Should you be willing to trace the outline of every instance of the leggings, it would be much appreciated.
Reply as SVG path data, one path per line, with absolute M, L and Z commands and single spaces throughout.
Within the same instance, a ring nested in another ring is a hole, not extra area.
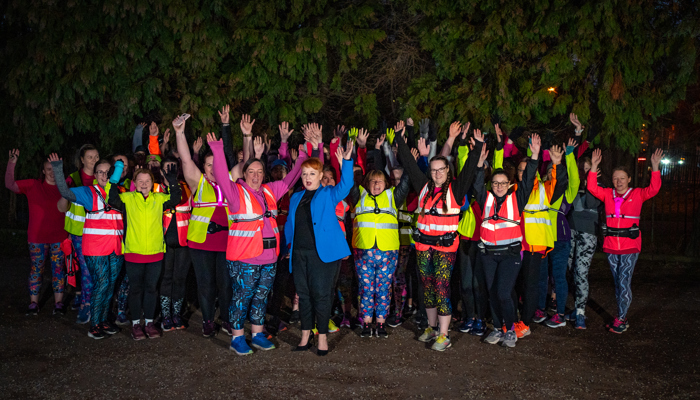
M 589 288 L 588 275 L 592 259 L 596 249 L 597 239 L 594 234 L 572 230 L 572 244 L 568 262 L 568 267 L 572 272 L 574 277 L 575 297 L 575 307 L 577 315 L 585 315 L 585 309 L 589 294 Z
M 185 286 L 190 264 L 189 247 L 174 247 L 170 246 L 167 250 L 164 255 L 162 278 L 160 284 L 160 294 L 161 312 L 164 317 L 171 317 L 171 307 L 174 314 L 179 315 L 185 294 Z
M 499 323 L 494 322 L 494 327 L 497 328 L 504 323 L 507 329 L 512 329 L 513 324 L 517 321 L 517 316 L 512 295 L 521 265 L 521 258 L 519 254 L 515 255 L 505 254 L 506 255 L 482 254 L 482 260 L 487 288 L 493 311 L 495 312 L 494 319 L 495 322 L 497 314 Z
M 38 296 L 41 288 L 43 271 L 46 263 L 46 257 L 50 254 L 52 273 L 52 287 L 55 294 L 63 293 L 65 285 L 65 272 L 63 266 L 64 256 L 60 248 L 61 243 L 29 243 L 30 256 L 31 260 L 31 269 L 29 277 L 29 291 L 31 296 Z
M 450 299 L 450 282 L 452 271 L 456 258 L 456 252 L 442 252 L 430 247 L 427 251 L 417 251 L 416 254 L 418 271 L 423 287 L 423 300 L 425 309 L 437 308 L 438 316 L 448 316 L 452 315 L 452 309 Z
M 348 318 L 350 317 L 350 313 L 353 302 L 353 285 L 355 276 L 354 258 L 351 256 L 346 259 L 340 261 L 341 264 L 337 281 L 338 297 L 341 304 L 345 304 L 348 306 L 345 311 Z
M 519 284 L 516 288 L 517 297 L 515 297 L 514 304 L 518 304 L 518 297 L 522 298 L 522 304 L 521 321 L 529 326 L 538 308 L 540 293 L 540 287 L 539 283 L 541 268 L 546 269 L 546 264 L 543 266 L 543 254 L 535 252 L 523 251 L 522 265 Z
M 398 251 L 398 259 L 393 281 L 393 296 L 394 314 L 397 318 L 397 320 L 401 318 L 403 314 L 403 310 L 408 296 L 407 285 L 407 276 L 406 271 L 412 246 L 408 245 L 401 245 Z
M 132 321 L 141 319 L 142 315 L 146 319 L 154 320 L 158 294 L 157 288 L 162 269 L 162 261 L 147 263 L 140 263 L 126 262 L 126 269 L 129 280 L 129 288 L 128 299 L 130 315 Z
M 232 289 L 232 298 L 229 309 L 229 316 L 233 329 L 240 330 L 244 328 L 244 324 L 247 316 L 253 325 L 263 325 L 265 320 L 268 295 L 273 286 L 276 270 L 276 263 L 259 265 L 227 260 L 227 265 L 231 279 Z
M 217 295 L 219 306 L 219 318 L 224 322 L 229 322 L 229 311 L 232 295 L 232 288 L 230 274 L 227 266 L 226 253 L 195 249 L 190 248 L 190 253 L 197 282 L 198 298 L 204 322 L 205 321 L 213 321 L 215 317 Z
M 625 321 L 632 299 L 631 283 L 633 272 L 640 253 L 619 255 L 615 254 L 608 254 L 608 258 L 615 286 L 615 292 L 618 308 L 618 318 Z
M 481 259 L 477 257 L 478 249 L 478 242 L 469 240 L 460 240 L 459 249 L 457 255 L 457 260 L 459 267 L 461 286 L 461 298 L 463 307 L 462 316 L 465 321 L 473 318 L 480 319 L 485 317 L 486 309 L 488 302 L 485 281 Z
M 70 234 L 70 236 L 75 252 L 77 256 L 80 269 L 81 279 L 81 310 L 87 307 L 89 310 L 91 301 L 92 285 L 89 271 L 84 258 L 82 248 L 82 236 L 78 236 Z
M 116 281 L 124 263 L 124 256 L 113 253 L 106 256 L 85 256 L 85 260 L 90 273 L 93 287 L 93 291 L 91 301 L 91 326 L 97 326 L 107 321 L 112 295 Z
M 129 281 L 128 277 L 126 273 L 126 268 L 121 269 L 124 273 L 120 274 L 121 280 L 118 290 L 116 294 L 117 300 L 117 309 L 118 313 L 125 313 L 127 308 L 128 302 L 129 285 Z
M 338 261 L 326 263 L 321 260 L 315 250 L 294 250 L 292 255 L 293 259 L 293 277 L 299 300 L 301 330 L 310 330 L 316 326 L 319 334 L 328 334 L 328 322 L 330 318 L 334 296 L 335 282 L 340 266 Z
M 358 276 L 358 280 L 360 303 L 360 318 L 372 318 L 376 312 L 376 317 L 383 319 L 388 315 L 391 302 L 391 295 L 390 293 L 393 274 L 396 267 L 398 255 L 398 250 L 382 251 L 378 249 L 355 249 L 354 254 L 355 264 Z
M 555 241 L 553 250 L 548 254 L 547 259 L 551 262 L 552 276 L 554 280 L 554 284 L 557 302 L 557 313 L 564 316 L 568 294 L 568 284 L 566 278 L 566 274 L 571 244 L 570 240 Z M 538 305 L 540 309 L 544 310 L 546 306 L 548 279 L 548 267 L 546 263 L 540 267 L 540 285 Z

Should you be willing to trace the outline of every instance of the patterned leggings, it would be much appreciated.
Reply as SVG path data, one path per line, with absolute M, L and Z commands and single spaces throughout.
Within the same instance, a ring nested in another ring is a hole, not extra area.
M 29 287 L 30 295 L 34 296 L 38 296 L 41 287 L 44 268 L 46 262 L 46 258 L 50 253 L 52 270 L 52 287 L 55 294 L 63 293 L 65 285 L 65 273 L 63 266 L 64 256 L 60 248 L 61 243 L 29 243 L 30 256 L 31 260 L 31 269 L 29 279 Z
M 630 306 L 632 299 L 631 283 L 633 272 L 640 253 L 619 255 L 615 254 L 608 254 L 608 258 L 615 286 L 615 292 L 618 308 L 618 318 L 622 320 L 626 319 L 626 316 Z
M 129 284 L 129 280 L 124 268 L 124 272 L 122 275 L 122 279 L 118 290 L 116 295 L 117 299 L 117 309 L 118 313 L 125 313 L 127 308 L 128 302 Z
M 76 254 L 77 254 L 81 278 L 81 303 L 80 307 L 82 311 L 86 306 L 89 310 L 91 304 L 92 284 L 90 273 L 87 267 L 85 259 L 83 255 L 82 246 L 82 236 L 78 236 L 70 234 L 70 237 Z
M 261 265 L 250 264 L 237 261 L 226 260 L 231 280 L 233 294 L 229 309 L 230 319 L 233 329 L 238 330 L 243 329 L 246 317 L 255 325 L 264 325 L 268 296 L 273 285 L 276 272 L 276 263 Z
M 85 260 L 92 280 L 93 290 L 91 301 L 91 325 L 95 326 L 107 321 L 107 319 L 115 283 L 124 264 L 124 256 L 113 253 L 107 256 L 85 256 Z
M 571 250 L 569 255 L 568 266 L 569 270 L 573 272 L 575 292 L 575 307 L 577 315 L 585 315 L 585 309 L 589 294 L 589 288 L 588 275 L 592 259 L 596 249 L 597 237 L 593 234 L 572 230 Z
M 398 262 L 394 276 L 393 287 L 393 295 L 394 313 L 397 318 L 398 319 L 402 317 L 403 310 L 407 297 L 406 274 L 406 269 L 412 247 L 413 246 L 408 245 L 399 247 L 398 254 Z
M 398 250 L 384 251 L 377 249 L 354 249 L 355 266 L 357 270 L 360 301 L 360 317 L 365 318 L 371 318 L 376 314 L 377 319 L 384 319 L 388 315 L 391 302 L 391 298 L 390 291 L 393 273 L 396 267 L 398 255 Z
M 437 308 L 438 316 L 448 316 L 452 315 L 452 309 L 450 299 L 450 282 L 452 271 L 456 258 L 456 252 L 442 252 L 431 248 L 425 251 L 417 251 L 416 256 L 419 275 L 424 289 L 424 303 L 426 309 Z

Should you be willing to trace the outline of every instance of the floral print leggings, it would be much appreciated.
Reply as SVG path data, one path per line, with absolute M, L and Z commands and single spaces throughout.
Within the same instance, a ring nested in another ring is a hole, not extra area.
M 378 319 L 384 319 L 388 315 L 391 303 L 391 296 L 390 292 L 393 275 L 396 267 L 398 256 L 398 250 L 384 251 L 377 249 L 354 249 L 355 266 L 357 270 L 360 302 L 360 318 L 372 318 L 375 314 Z
M 64 256 L 60 248 L 61 243 L 29 243 L 30 256 L 31 260 L 31 269 L 29 279 L 29 287 L 30 295 L 35 296 L 39 295 L 42 282 L 42 277 L 47 256 L 50 255 L 52 270 L 52 286 L 54 293 L 63 293 L 65 285 L 65 272 L 63 266 Z
M 430 248 L 425 251 L 417 251 L 416 258 L 419 275 L 423 286 L 425 309 L 436 308 L 439 316 L 448 316 L 452 315 L 452 309 L 450 299 L 450 281 L 453 268 L 456 258 L 456 252 L 443 252 Z

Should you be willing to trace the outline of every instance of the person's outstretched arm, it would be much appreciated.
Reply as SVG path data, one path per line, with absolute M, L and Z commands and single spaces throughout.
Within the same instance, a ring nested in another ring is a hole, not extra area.
M 516 198 L 519 212 L 522 213 L 532 191 L 537 170 L 537 166 L 539 157 L 541 142 L 539 135 L 535 134 L 530 138 L 529 149 L 532 154 L 526 165 L 525 171 L 523 173 L 523 178 L 516 190 Z
M 189 147 L 185 135 L 185 120 L 179 116 L 172 122 L 176 137 L 177 150 L 180 156 L 181 163 L 184 177 L 192 192 L 196 190 L 202 175 L 201 172 L 191 157 Z
M 170 164 L 164 174 L 166 179 L 169 184 L 168 186 L 169 198 L 163 204 L 163 211 L 175 208 L 181 201 L 182 191 L 179 182 L 177 178 L 177 167 Z
M 600 149 L 593 150 L 593 153 L 591 159 L 591 169 L 588 174 L 586 182 L 588 191 L 595 197 L 604 202 L 605 200 L 605 194 L 603 189 L 598 185 L 597 176 L 597 172 L 599 164 L 602 160 L 602 153 Z
M 216 139 L 213 133 L 208 133 L 207 140 L 213 154 L 213 173 L 218 186 L 228 203 L 229 210 L 236 212 L 239 208 L 238 184 L 230 180 L 229 175 L 229 171 L 226 164 L 224 153 L 222 140 L 216 140 Z
M 349 141 L 344 152 L 341 148 L 338 148 L 335 156 L 340 159 L 342 159 L 342 170 L 340 182 L 335 186 L 331 188 L 331 202 L 335 205 L 347 197 L 354 184 L 352 153 L 354 145 L 352 141 Z
M 143 140 L 142 136 L 143 134 L 143 130 L 146 125 L 145 123 L 141 123 L 136 126 L 133 136 L 132 141 L 132 152 L 136 152 L 137 147 L 142 146 L 143 144 Z
M 408 175 L 412 186 L 416 192 L 420 192 L 424 185 L 428 183 L 428 179 L 420 169 L 404 140 L 403 136 L 397 133 L 395 138 L 398 148 L 398 154 L 399 160 L 404 169 L 404 173 Z
M 122 173 L 124 166 L 123 162 L 121 160 L 117 160 L 114 165 L 114 171 L 112 175 L 109 180 L 110 184 L 109 185 L 108 197 L 107 201 L 110 206 L 122 212 L 125 212 L 125 204 L 123 203 L 119 189 L 118 183 Z
M 652 169 L 650 185 L 642 189 L 642 200 L 645 201 L 655 196 L 660 190 L 662 182 L 660 173 L 659 168 L 659 164 L 664 154 L 661 149 L 657 149 L 652 155 L 651 159 Z
M 6 171 L 5 178 L 5 184 L 6 188 L 17 194 L 21 193 L 20 189 L 16 182 L 14 177 L 16 164 L 19 156 L 19 149 L 14 149 L 9 151 L 9 158 Z
M 460 206 L 464 204 L 465 197 L 469 190 L 473 185 L 474 179 L 476 174 L 477 166 L 479 162 L 482 151 L 482 147 L 485 146 L 481 132 L 477 129 L 475 132 L 475 144 L 474 149 L 471 150 L 465 167 L 460 172 L 456 179 L 452 184 L 452 190 L 456 200 Z

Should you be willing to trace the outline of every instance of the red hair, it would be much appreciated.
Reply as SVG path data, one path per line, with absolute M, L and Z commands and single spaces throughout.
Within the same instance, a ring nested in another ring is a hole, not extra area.
M 312 157 L 307 159 L 302 163 L 301 168 L 312 168 L 316 170 L 321 174 L 322 174 L 323 170 L 323 165 L 319 159 L 320 158 Z

